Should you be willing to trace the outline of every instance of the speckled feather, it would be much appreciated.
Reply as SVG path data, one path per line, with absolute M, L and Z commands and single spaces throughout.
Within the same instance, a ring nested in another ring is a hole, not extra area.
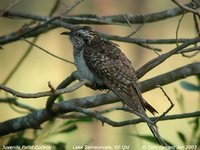
M 162 140 L 156 127 L 152 123 L 149 119 L 145 112 L 145 109 L 149 110 L 153 114 L 157 111 L 149 104 L 144 100 L 141 94 L 140 87 L 136 75 L 135 71 L 127 57 L 122 53 L 117 44 L 114 43 L 104 38 L 96 32 L 91 30 L 91 28 L 87 26 L 82 27 L 78 26 L 72 29 L 71 32 L 63 32 L 62 34 L 69 35 L 74 47 L 74 55 L 75 63 L 76 67 L 81 79 L 86 79 L 91 81 L 95 85 L 95 89 L 108 88 L 118 96 L 127 106 L 131 108 L 133 113 L 134 113 L 146 121 L 149 127 L 157 141 L 162 145 L 166 146 L 166 143 Z
M 105 80 L 105 82 L 106 86 L 120 98 L 124 101 L 125 104 L 135 111 L 139 112 L 140 113 L 144 113 L 146 107 L 153 114 L 157 111 L 147 103 L 142 97 L 135 71 L 127 57 L 124 55 L 118 47 L 118 45 L 101 37 L 96 34 L 94 35 L 96 36 L 89 44 L 85 45 L 83 55 L 84 58 L 86 63 L 91 71 L 95 73 L 96 75 Z
M 81 78 L 90 80 L 98 88 L 96 89 L 107 88 L 113 92 L 128 106 L 134 111 L 145 115 L 145 109 L 149 110 L 153 114 L 157 111 L 149 104 L 144 100 L 141 94 L 140 87 L 136 75 L 135 71 L 127 57 L 122 53 L 117 44 L 105 39 L 100 35 L 87 26 L 77 26 L 69 32 L 65 32 L 65 34 L 69 35 L 74 47 L 74 57 L 76 66 Z

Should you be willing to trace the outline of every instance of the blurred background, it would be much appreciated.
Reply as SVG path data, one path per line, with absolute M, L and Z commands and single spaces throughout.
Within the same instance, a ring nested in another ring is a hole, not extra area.
M 70 149 L 75 145 L 130 145 L 132 149 L 141 149 L 141 145 L 154 145 L 146 140 L 142 140 L 134 135 L 152 135 L 146 124 L 143 123 L 136 125 L 114 128 L 106 124 L 102 126 L 100 121 L 76 123 L 78 129 L 72 132 L 57 134 L 52 134 L 68 119 L 56 119 L 56 123 L 53 124 L 51 128 L 39 131 L 39 135 L 35 141 L 36 144 L 42 144 L 46 142 L 61 142 L 66 143 L 66 147 Z M 55 87 L 76 69 L 73 65 L 62 61 L 51 56 L 34 47 L 26 58 L 22 65 L 18 69 L 6 85 L 18 91 L 25 92 L 36 92 L 49 90 L 47 83 L 50 80 L 52 84 Z M 116 0 L 86 0 L 72 10 L 68 15 L 89 14 L 95 14 L 98 16 L 104 16 L 128 13 L 133 14 L 144 14 L 157 12 L 176 7 L 175 4 L 167 0 L 163 1 L 157 0 L 128 0 L 124 1 Z M 192 112 L 199 109 L 199 93 L 187 91 L 180 86 L 180 80 L 172 84 L 164 86 L 164 89 L 174 102 L 175 106 L 168 114 L 173 114 L 187 112 Z M 57 28 L 41 35 L 35 43 L 52 53 L 68 60 L 73 61 L 73 54 L 72 45 L 67 37 L 59 35 L 66 29 L 62 28 Z M 20 39 L 19 41 L 4 45 L 2 50 L 0 50 L 0 82 L 3 83 L 11 71 L 27 50 L 29 44 Z M 177 26 L 179 20 L 181 16 L 177 16 L 169 19 L 157 22 L 145 24 L 137 33 L 144 39 L 154 39 L 175 38 Z M 191 119 L 183 119 L 181 120 L 162 121 L 157 124 L 160 132 L 163 137 L 177 145 L 183 145 L 177 133 L 182 132 L 189 136 L 192 131 L 188 123 Z M 134 67 L 137 69 L 150 60 L 158 56 L 152 51 L 133 44 L 113 41 L 120 45 L 121 49 L 128 57 L 132 62 Z M 56 0 L 45 0 L 41 1 L 33 0 L 23 0 L 11 10 L 13 11 L 44 16 L 48 16 Z M 174 69 L 196 61 L 200 61 L 200 55 L 190 58 L 186 58 L 179 55 L 175 55 L 145 75 L 140 81 L 165 73 Z M 156 89 L 143 94 L 144 98 L 161 114 L 169 107 L 169 103 L 160 89 Z M 0 36 L 16 31 L 22 27 L 25 23 L 29 23 L 30 20 L 20 19 L 11 19 L 0 17 Z M 91 25 L 94 30 L 108 34 L 112 34 L 122 36 L 127 36 L 132 30 L 129 26 L 109 25 Z M 192 15 L 188 13 L 182 20 L 179 31 L 179 38 L 191 38 L 195 37 L 194 25 Z M 17 112 L 6 103 L 0 103 L 0 122 L 25 115 L 26 110 L 15 108 L 23 113 Z M 74 92 L 64 95 L 65 100 L 99 94 L 102 91 L 94 91 L 86 87 L 83 87 Z M 19 99 L 18 100 L 23 103 L 39 109 L 44 109 L 47 98 L 29 99 Z M 115 111 L 104 115 L 110 118 L 117 121 L 129 119 L 135 116 L 119 111 Z M 176 47 L 173 43 L 172 45 L 153 45 L 162 49 L 162 53 L 166 52 Z M 15 0 L 0 0 L 0 9 L 4 9 Z M 66 7 L 61 4 L 53 16 L 58 15 L 65 11 Z M 8 141 L 10 137 L 17 134 L 13 134 L 0 138 L 0 144 L 4 144 Z M 121 103 L 114 104 L 100 107 L 95 109 L 100 110 L 115 106 L 121 106 Z M 184 80 L 197 85 L 196 77 L 190 77 Z M 180 106 L 177 100 L 181 95 L 184 102 L 184 111 Z M 33 137 L 33 130 L 30 129 L 26 131 L 25 136 L 29 138 Z M 63 2 L 69 6 L 73 4 L 74 0 L 63 0 Z M 8 96 L 5 92 L 1 91 L 0 96 L 2 99 Z M 186 3 L 191 1 L 182 1 Z M 43 127 L 47 126 L 46 122 Z M 133 24 L 134 27 L 139 26 Z M 27 40 L 32 40 L 32 37 Z M 133 36 L 139 38 L 135 35 Z

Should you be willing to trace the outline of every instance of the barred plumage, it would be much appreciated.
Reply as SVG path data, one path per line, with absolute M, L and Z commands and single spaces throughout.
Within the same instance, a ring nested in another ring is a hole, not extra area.
M 117 44 L 114 43 L 104 38 L 96 32 L 89 27 L 84 26 L 82 27 L 76 27 L 70 32 L 65 32 L 62 34 L 67 34 L 69 35 L 74 47 L 74 55 L 75 63 L 77 67 L 77 70 L 82 78 L 89 80 L 95 84 L 97 88 L 107 88 L 117 95 L 129 108 L 133 110 L 133 112 L 143 119 L 147 121 L 148 118 L 145 112 L 145 108 L 153 114 L 157 112 L 153 107 L 144 100 L 141 94 L 140 87 L 136 75 L 135 71 L 127 57 L 122 53 Z M 153 125 L 147 122 L 152 132 L 159 142 L 160 143 L 164 142 L 160 138 L 158 133 Z

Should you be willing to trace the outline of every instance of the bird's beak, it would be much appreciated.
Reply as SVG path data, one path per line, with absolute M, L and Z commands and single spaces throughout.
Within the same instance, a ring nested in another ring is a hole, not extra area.
M 59 35 L 70 35 L 71 32 L 63 32 Z

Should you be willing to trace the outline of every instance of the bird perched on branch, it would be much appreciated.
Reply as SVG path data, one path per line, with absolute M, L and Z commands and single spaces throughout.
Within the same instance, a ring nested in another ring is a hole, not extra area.
M 74 51 L 73 51 L 75 63 L 77 70 L 79 74 L 82 79 L 86 79 L 90 81 L 94 84 L 94 89 L 106 89 L 106 88 L 110 90 L 118 96 L 122 101 L 125 104 L 131 109 L 131 112 L 137 115 L 146 121 L 154 136 L 159 143 L 166 146 L 166 143 L 162 139 L 159 134 L 157 129 L 150 119 L 148 117 L 145 112 L 146 109 L 153 114 L 157 112 L 150 104 L 145 101 L 141 94 L 141 92 L 137 77 L 134 69 L 131 64 L 129 60 L 125 55 L 119 48 L 118 45 L 104 38 L 98 33 L 94 31 L 88 26 L 76 26 L 69 32 L 64 32 L 60 34 L 69 35 L 71 42 L 72 42 Z

